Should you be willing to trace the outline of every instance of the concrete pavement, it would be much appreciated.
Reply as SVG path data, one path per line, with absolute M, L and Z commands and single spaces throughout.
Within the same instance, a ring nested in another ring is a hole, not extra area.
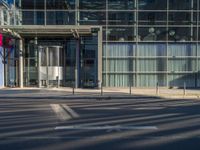
M 4 88 L 0 90 L 0 94 L 4 92 L 2 91 L 15 91 L 17 94 L 17 91 L 26 90 L 27 92 L 27 94 L 29 94 L 28 91 L 47 91 L 48 93 L 51 92 L 65 92 L 64 96 L 67 98 L 86 98 L 84 99 L 91 98 L 111 98 L 109 97 L 119 98 L 124 97 L 124 96 L 128 98 L 128 97 L 132 98 L 132 96 L 137 96 L 142 97 L 140 96 L 149 97 L 158 97 L 176 99 L 183 99 L 181 98 L 188 99 L 200 99 L 200 89 L 186 89 L 186 91 L 183 90 L 185 89 L 176 89 L 178 88 L 172 89 L 164 88 L 160 88 L 157 90 L 154 88 L 132 88 L 131 91 L 131 95 L 130 92 L 130 88 L 103 88 L 103 95 L 101 95 L 101 90 L 99 89 L 75 89 L 74 91 L 74 95 L 71 93 L 73 93 L 73 89 L 71 88 L 51 88 L 47 89 L 43 88 L 40 89 L 36 88 L 22 88 L 24 89 L 16 88 Z
M 171 99 L 148 97 L 132 97 L 132 99 L 126 99 L 126 97 L 119 99 L 113 99 L 97 101 L 94 99 L 69 99 L 61 98 L 66 96 L 66 91 L 32 90 L 0 90 L 0 150 L 7 150 L 80 150 L 108 150 L 112 149 L 117 150 L 179 150 L 197 150 L 200 146 L 200 101 L 194 100 L 178 99 Z

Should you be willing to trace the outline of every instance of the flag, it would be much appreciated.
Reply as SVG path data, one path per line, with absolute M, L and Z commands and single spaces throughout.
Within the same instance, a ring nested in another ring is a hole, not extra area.
M 0 32 L 0 47 L 3 47 L 3 36 Z

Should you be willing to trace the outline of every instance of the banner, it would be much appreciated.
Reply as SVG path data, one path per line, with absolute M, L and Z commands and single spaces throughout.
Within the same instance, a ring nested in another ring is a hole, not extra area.
M 3 47 L 3 36 L 0 32 L 0 47 Z
M 4 65 L 2 57 L 0 57 L 0 88 L 4 87 Z M 0 50 L 2 56 L 3 54 L 3 47 L 0 46 Z

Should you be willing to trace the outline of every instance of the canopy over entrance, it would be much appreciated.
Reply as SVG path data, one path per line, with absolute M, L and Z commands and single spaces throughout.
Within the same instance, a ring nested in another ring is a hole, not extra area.
M 69 26 L 71 25 L 63 26 L 58 26 L 60 25 L 52 26 L 41 26 L 24 25 L 20 26 L 0 26 L 0 32 L 7 34 L 9 33 L 13 35 L 13 36 L 17 36 L 18 33 L 21 36 L 35 36 L 40 35 L 38 36 L 55 35 L 63 36 L 70 35 L 74 35 L 77 39 L 79 36 L 79 34 L 85 35 L 86 34 L 94 34 L 101 30 L 102 27 L 98 26 Z

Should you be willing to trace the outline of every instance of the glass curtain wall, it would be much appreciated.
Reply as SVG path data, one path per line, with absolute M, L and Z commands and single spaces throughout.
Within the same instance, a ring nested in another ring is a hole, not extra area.
M 106 24 L 104 28 L 104 42 L 103 65 L 104 66 L 103 73 L 104 85 L 109 86 L 121 86 L 126 87 L 130 85 L 141 87 L 154 87 L 157 83 L 161 86 L 176 87 L 182 87 L 185 82 L 188 87 L 199 87 L 199 27 L 199 0 L 185 0 L 181 1 L 177 0 L 107 0 L 106 9 L 107 7 L 106 16 Z M 113 50 L 115 53 L 113 56 Z
M 27 0 L 21 0 L 22 24 L 27 25 L 101 25 L 103 28 L 103 82 L 105 86 L 110 86 L 125 87 L 132 83 L 133 86 L 144 87 L 154 87 L 157 83 L 161 86 L 183 86 L 184 82 L 190 87 L 200 87 L 199 68 L 200 64 L 199 39 L 200 39 L 199 26 L 200 15 L 199 12 L 200 4 L 199 0 L 114 0 L 35 0 L 31 1 Z

